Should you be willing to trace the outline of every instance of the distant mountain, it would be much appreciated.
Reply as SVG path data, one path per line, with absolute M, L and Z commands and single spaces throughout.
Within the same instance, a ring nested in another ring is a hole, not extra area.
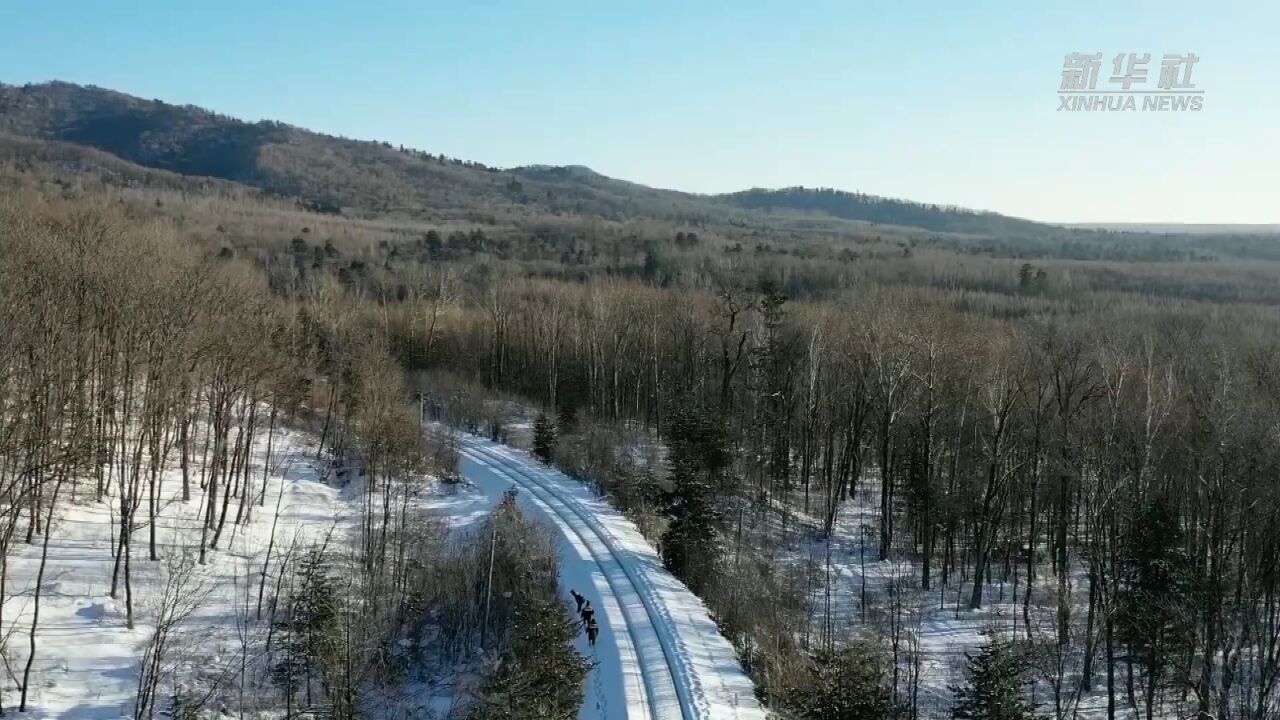
M 264 178 L 257 164 L 257 151 L 269 144 L 287 142 L 289 127 L 273 123 L 245 123 L 194 107 L 170 105 L 158 100 L 147 100 L 111 91 L 56 82 L 22 87 L 0 86 L 0 128 L 10 133 L 94 147 L 140 165 L 188 175 L 205 175 L 253 184 Z
M 980 212 L 952 206 L 933 205 L 824 188 L 815 189 L 794 187 L 777 190 L 753 189 L 722 197 L 740 207 L 756 210 L 773 211 L 782 209 L 820 213 L 843 219 L 923 228 L 934 231 L 1003 237 L 1037 235 L 1051 230 L 1053 226 L 989 212 Z
M 98 88 L 57 82 L 19 87 L 0 85 L 0 133 L 91 147 L 139 165 L 186 175 L 220 178 L 256 187 L 274 194 L 297 198 L 318 210 L 381 213 L 438 210 L 488 212 L 526 207 L 549 213 L 568 212 L 608 216 L 626 212 L 627 201 L 572 178 L 539 180 L 535 170 L 522 175 L 379 142 L 332 137 L 273 121 L 249 123 L 192 106 L 178 106 Z
M 90 86 L 55 82 L 22 86 L 0 85 L 0 133 L 95 148 L 136 164 L 183 175 L 221 178 L 297 199 L 318 210 L 373 214 L 403 212 L 540 213 L 583 215 L 617 219 L 651 216 L 683 222 L 727 222 L 737 218 L 802 213 L 826 216 L 830 219 L 918 227 L 933 231 L 1005 236 L 1051 232 L 1057 228 L 994 214 L 822 189 L 751 190 L 716 197 L 653 188 L 607 177 L 581 166 L 532 166 L 503 170 L 379 142 L 334 137 L 271 121 L 249 123 L 194 106 L 169 104 Z
M 0 167 L 8 166 L 21 171 L 39 166 L 51 169 L 59 175 L 80 180 L 89 180 L 113 187 L 142 187 L 200 193 L 214 191 L 224 196 L 248 197 L 261 194 L 260 190 L 243 184 L 207 176 L 192 176 L 140 165 L 98 149 L 66 142 L 44 140 L 0 131 Z
M 1066 226 L 1075 228 L 1130 232 L 1207 235 L 1280 235 L 1280 224 L 1251 224 L 1247 223 L 1233 224 L 1173 223 L 1073 223 Z
M 523 226 L 561 219 L 620 221 L 653 220 L 678 226 L 718 227 L 742 239 L 881 239 L 891 243 L 922 242 L 973 253 L 1024 259 L 1051 256 L 1084 259 L 1205 260 L 1224 255 L 1280 259 L 1280 247 L 1253 228 L 1172 230 L 1167 226 L 1069 228 L 985 212 L 822 188 L 754 189 L 722 195 L 703 195 L 655 188 L 608 177 L 581 165 L 497 168 L 382 142 L 335 137 L 273 121 L 247 122 L 194 106 L 169 104 L 90 86 L 55 82 L 22 86 L 0 85 L 0 162 L 11 171 L 40 166 L 66 181 L 90 178 L 101 183 L 201 191 L 215 186 L 223 194 L 263 193 L 286 198 L 312 210 L 371 218 L 383 217 Z

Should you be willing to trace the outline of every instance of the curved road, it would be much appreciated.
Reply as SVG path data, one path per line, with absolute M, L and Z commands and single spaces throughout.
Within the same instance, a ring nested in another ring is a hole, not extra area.
M 579 647 L 594 658 L 596 666 L 589 679 L 580 719 L 647 718 L 651 720 L 703 720 L 729 718 L 746 720 L 766 717 L 751 692 L 751 683 L 737 662 L 730 645 L 717 631 L 699 600 L 660 566 L 656 555 L 632 526 L 580 484 L 531 460 L 527 455 L 483 439 L 464 435 L 460 437 L 461 471 L 466 478 L 492 496 L 514 485 L 522 504 L 539 512 L 553 524 L 562 542 L 561 584 L 577 589 L 595 605 L 601 630 L 597 648 Z

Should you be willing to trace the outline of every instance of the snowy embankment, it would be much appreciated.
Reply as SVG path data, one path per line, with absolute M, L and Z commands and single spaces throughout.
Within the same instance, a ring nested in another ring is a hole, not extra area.
M 585 720 L 629 718 L 700 720 L 767 717 L 754 695 L 752 682 L 742 669 L 732 646 L 719 632 L 702 601 L 662 567 L 661 561 L 633 524 L 580 483 L 541 464 L 526 453 L 476 437 L 464 436 L 460 443 L 462 475 L 493 501 L 515 486 L 520 504 L 555 527 L 561 544 L 561 585 L 583 593 L 596 609 L 602 633 L 593 651 L 581 637 L 579 648 L 595 660 L 580 717 Z

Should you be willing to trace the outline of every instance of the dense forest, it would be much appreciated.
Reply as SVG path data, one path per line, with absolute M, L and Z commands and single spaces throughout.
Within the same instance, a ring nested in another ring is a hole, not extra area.
M 1199 711 L 1221 717 L 1268 717 L 1274 712 L 1277 663 L 1275 475 L 1280 398 L 1273 309 L 1132 303 L 1073 315 L 1051 306 L 1015 319 L 979 312 L 957 295 L 871 286 L 825 302 L 792 302 L 773 285 L 673 291 L 612 279 L 569 285 L 493 274 L 464 296 L 473 298 L 437 320 L 438 292 L 389 311 L 394 345 L 410 367 L 444 368 L 486 387 L 533 399 L 571 428 L 572 449 L 560 449 L 566 466 L 595 481 L 650 527 L 670 566 L 711 603 L 724 629 L 746 652 L 765 690 L 785 705 L 796 664 L 834 652 L 850 629 L 820 616 L 831 608 L 797 599 L 788 561 L 770 551 L 789 542 L 789 522 L 829 537 L 861 483 L 874 483 L 874 561 L 907 560 L 913 569 L 903 585 L 933 602 L 973 611 L 1008 593 L 1019 607 L 1007 635 L 1028 652 L 1027 670 L 1047 686 L 1056 717 L 1072 717 L 1086 693 L 1102 689 L 1108 717 Z M 637 427 L 669 448 L 665 472 L 625 459 Z M 907 717 L 918 711 L 905 652 L 891 694 Z M 625 428 L 606 435 L 596 423 Z M 432 288 L 449 287 L 447 272 Z M 819 632 L 805 631 L 816 614 Z
M 46 577 L 67 572 L 50 561 L 50 549 L 76 542 L 68 516 L 105 505 L 111 525 L 109 596 L 120 604 L 120 621 L 130 630 L 147 628 L 132 717 L 203 717 L 229 705 L 242 713 L 354 717 L 364 712 L 370 689 L 397 687 L 419 669 L 481 656 L 494 662 L 468 703 L 469 717 L 488 718 L 533 703 L 549 717 L 575 717 L 587 664 L 567 643 L 576 633 L 557 597 L 556 556 L 546 532 L 505 501 L 471 535 L 448 537 L 439 519 L 412 503 L 424 472 L 447 477 L 455 462 L 441 446 L 423 437 L 399 367 L 377 332 L 350 321 L 357 310 L 335 282 L 303 298 L 272 295 L 259 268 L 210 256 L 162 225 L 135 222 L 100 207 L 7 203 L 0 207 L 0 327 L 5 328 L 0 383 L 0 580 L 34 579 L 34 584 L 0 582 L 0 601 L 6 609 L 3 651 L 8 671 L 0 688 L 3 707 L 27 711 L 31 693 L 53 681 L 33 671 L 52 632 L 41 626 Z M 324 461 L 356 496 L 353 538 L 341 541 L 333 527 L 310 543 L 278 530 L 286 484 L 267 482 L 272 468 L 311 460 L 279 455 L 284 434 L 297 427 L 319 435 Z M 264 563 L 233 578 L 238 612 L 224 623 L 239 630 L 233 645 L 193 668 L 186 653 L 202 641 L 185 624 L 214 591 L 204 570 L 220 557 L 236 560 L 236 540 L 258 514 L 271 518 Z M 139 577 L 153 580 L 162 567 L 161 597 L 137 597 Z M 190 508 L 194 534 L 171 526 L 174 506 Z M 265 443 L 267 462 L 252 464 L 251 453 Z
M 414 477 L 452 474 L 450 453 L 420 435 L 418 409 L 429 404 L 444 421 L 515 443 L 514 416 L 536 414 L 538 454 L 598 489 L 642 528 L 669 568 L 706 602 L 772 711 L 793 718 L 1274 717 L 1280 710 L 1280 504 L 1275 479 L 1280 468 L 1280 272 L 1273 237 L 1151 235 L 1062 230 L 989 215 L 826 192 L 751 193 L 720 199 L 673 197 L 573 168 L 503 172 L 375 145 L 401 179 L 425 162 L 443 175 L 369 205 L 317 190 L 336 177 L 292 156 L 309 179 L 296 185 L 262 183 L 279 127 L 206 116 L 205 130 L 177 122 L 191 112 L 131 99 L 128 123 L 145 114 L 149 131 L 120 130 L 131 146 L 104 141 L 100 109 L 57 103 L 52 138 L 13 107 L 74 86 L 4 90 L 4 128 L 32 132 L 1 144 L 0 321 L 10 342 L 0 347 L 0 558 L 22 543 L 39 547 L 66 506 L 112 499 L 119 595 L 128 608 L 134 565 L 157 562 L 154 514 L 162 492 L 202 498 L 200 564 L 238 523 L 272 504 L 246 458 L 254 439 L 285 423 L 312 429 L 335 465 L 358 463 L 366 479 L 358 546 L 344 555 L 297 547 L 258 583 L 281 641 L 264 661 L 277 704 L 322 703 L 335 717 L 357 717 L 360 691 L 400 675 L 412 657 L 386 649 L 431 623 L 436 657 L 484 650 L 500 658 L 477 696 L 475 717 L 575 717 L 585 663 L 564 644 L 571 632 L 555 599 L 555 560 L 536 528 L 507 505 L 476 536 L 446 543 L 429 518 L 410 511 Z M 928 623 L 968 617 L 983 628 L 950 689 L 930 652 Z M 496 555 L 503 584 L 493 626 L 477 621 L 477 572 Z M 233 169 L 163 155 L 175 132 Z M 182 488 L 163 488 L 156 480 L 171 455 L 183 470 Z M 515 620 L 533 613 L 546 637 L 529 640 Z M 35 639 L 39 613 L 6 644 Z M 17 671 L 17 703 L 23 706 L 30 678 Z M 155 686 L 144 686 L 138 702 L 155 704 Z

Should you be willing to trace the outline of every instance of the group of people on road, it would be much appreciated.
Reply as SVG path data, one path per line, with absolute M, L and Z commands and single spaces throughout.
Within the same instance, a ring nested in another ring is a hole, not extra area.
M 576 610 L 580 617 L 588 639 L 590 646 L 594 647 L 599 634 L 599 627 L 596 621 L 594 608 L 592 607 L 591 602 L 571 588 L 570 593 L 576 604 Z

